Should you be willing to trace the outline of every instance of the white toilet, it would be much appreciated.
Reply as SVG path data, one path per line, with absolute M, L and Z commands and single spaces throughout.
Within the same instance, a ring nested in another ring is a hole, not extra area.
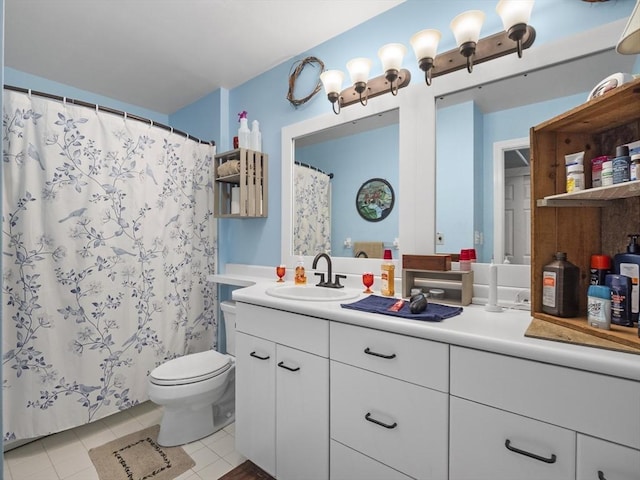
M 157 444 L 168 447 L 189 443 L 212 434 L 235 420 L 235 302 L 221 302 L 225 326 L 227 351 L 226 355 L 213 350 L 190 354 L 171 360 L 155 368 L 149 375 L 149 388 L 148 392 L 150 400 L 164 408 Z

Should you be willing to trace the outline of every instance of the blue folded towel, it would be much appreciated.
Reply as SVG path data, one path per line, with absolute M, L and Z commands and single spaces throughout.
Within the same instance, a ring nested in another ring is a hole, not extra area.
M 388 309 L 400 299 L 394 298 L 371 295 L 363 299 L 349 304 L 341 304 L 341 307 L 373 313 L 377 313 L 417 320 L 428 321 L 442 321 L 443 319 L 455 316 L 462 312 L 464 308 L 431 303 L 429 302 L 426 310 L 418 314 L 411 313 L 409 306 L 409 301 L 406 301 L 400 310 L 396 312 Z

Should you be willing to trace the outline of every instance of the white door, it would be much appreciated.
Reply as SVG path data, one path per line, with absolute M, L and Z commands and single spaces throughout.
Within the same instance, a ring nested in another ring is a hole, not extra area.
M 277 439 L 276 443 L 277 461 L 275 477 L 279 480 L 327 480 L 329 476 L 329 359 L 277 344 L 276 385 L 277 383 L 276 422 Z
M 505 234 L 505 254 L 513 264 L 531 264 L 531 235 L 530 176 L 529 168 L 505 169 L 505 186 L 504 190 L 505 198 L 504 220 L 505 224 L 504 230 Z
M 276 437 L 275 426 L 276 414 L 275 403 L 276 399 L 275 382 L 276 348 L 275 343 L 240 332 L 236 333 L 236 450 L 273 476 L 276 472 L 275 445 Z

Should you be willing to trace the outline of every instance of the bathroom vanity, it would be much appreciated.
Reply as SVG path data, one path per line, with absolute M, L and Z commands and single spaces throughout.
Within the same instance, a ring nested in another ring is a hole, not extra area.
M 237 393 L 236 438 L 238 451 L 279 479 L 466 479 L 639 479 L 640 470 L 640 355 L 527 338 L 523 335 L 531 319 L 529 312 L 510 310 L 493 314 L 474 304 L 464 308 L 463 314 L 438 322 L 422 322 L 343 309 L 338 301 L 297 301 L 277 298 L 264 293 L 272 281 L 233 291 L 237 305 Z

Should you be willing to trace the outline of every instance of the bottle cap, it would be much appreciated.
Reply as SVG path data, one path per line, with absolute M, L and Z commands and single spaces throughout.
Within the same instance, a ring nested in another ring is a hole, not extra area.
M 611 265 L 611 258 L 606 255 L 591 255 L 591 268 L 606 270 L 610 269 Z
M 616 157 L 627 156 L 629 155 L 629 147 L 626 145 L 620 145 L 616 147 Z
M 556 252 L 554 256 L 556 260 L 565 260 L 567 259 L 567 255 L 566 252 Z
M 638 245 L 637 240 L 640 235 L 638 234 L 629 234 L 628 236 L 630 240 L 629 239 L 629 243 L 627 246 L 627 253 L 632 253 L 636 254 L 640 253 L 640 245 Z
M 390 249 L 385 249 L 383 259 L 387 260 L 391 260 L 392 258 L 392 253 Z
M 469 249 L 469 257 L 472 262 L 477 260 L 476 253 L 476 251 L 474 247 L 473 249 Z
M 470 260 L 470 254 L 468 249 L 462 249 L 460 252 L 459 260 L 461 261 L 466 260 Z
M 636 153 L 632 155 L 631 158 L 632 161 L 640 161 L 640 153 Z

